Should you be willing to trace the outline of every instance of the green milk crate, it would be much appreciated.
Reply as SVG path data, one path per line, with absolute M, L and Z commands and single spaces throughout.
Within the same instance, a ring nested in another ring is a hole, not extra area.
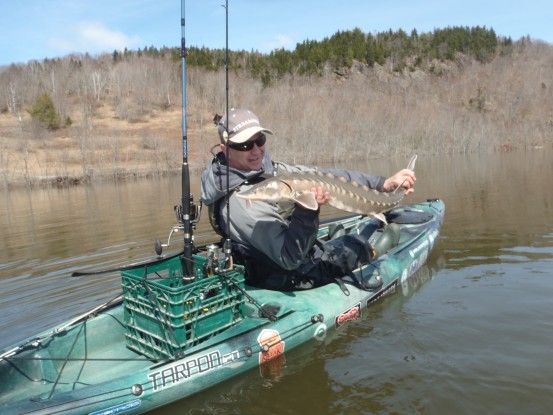
M 219 275 L 205 277 L 204 266 L 206 258 L 194 255 L 194 274 L 197 278 L 192 282 L 188 282 L 182 278 L 183 273 L 180 257 L 173 258 L 154 264 L 121 272 L 123 293 L 124 319 L 126 326 L 126 343 L 128 347 L 152 359 L 169 359 L 238 323 L 244 318 L 244 296 L 238 287 L 244 288 L 244 274 L 238 270 L 228 271 L 225 276 Z

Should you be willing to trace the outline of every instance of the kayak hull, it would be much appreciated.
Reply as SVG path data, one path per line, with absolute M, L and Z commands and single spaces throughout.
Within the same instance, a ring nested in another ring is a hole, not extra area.
M 219 314 L 230 318 L 222 331 L 212 333 L 197 326 L 190 339 L 186 333 L 177 352 L 161 338 L 147 336 L 141 330 L 128 332 L 134 317 L 128 301 L 124 298 L 18 343 L 0 352 L 0 414 L 129 414 L 142 413 L 184 398 L 252 369 L 271 374 L 279 369 L 287 352 L 303 344 L 323 341 L 326 336 L 351 321 L 361 318 L 373 303 L 385 296 L 393 294 L 398 286 L 416 272 L 426 261 L 438 237 L 445 210 L 445 204 L 438 199 L 424 203 L 399 207 L 388 214 L 401 228 L 399 243 L 372 262 L 353 272 L 356 280 L 368 283 L 362 288 L 357 284 L 332 284 L 306 291 L 281 292 L 240 285 L 233 292 L 234 297 L 240 298 L 240 314 Z M 352 232 L 359 232 L 362 227 L 377 223 L 361 216 L 352 216 L 334 221 Z M 190 330 L 189 310 L 185 309 L 178 319 L 174 319 L 168 331 Z M 138 352 L 139 342 L 153 342 L 152 350 L 165 349 L 165 356 Z M 213 305 L 198 310 L 194 320 L 214 312 Z M 320 229 L 320 238 L 327 237 L 331 226 L 327 224 Z M 194 340 L 197 333 L 202 330 L 207 334 L 200 340 Z M 242 268 L 238 265 L 233 272 L 240 278 Z M 166 312 L 169 306 L 164 303 L 157 314 Z M 219 311 L 226 307 L 226 302 L 216 303 Z M 154 294 L 149 291 L 144 296 L 144 301 Z M 200 251 L 197 255 L 205 257 L 209 253 Z M 379 238 L 378 231 L 369 237 Z

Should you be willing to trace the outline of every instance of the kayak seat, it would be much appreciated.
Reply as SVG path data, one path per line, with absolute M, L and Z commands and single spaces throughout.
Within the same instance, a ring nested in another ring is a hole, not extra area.
M 400 238 L 400 226 L 396 223 L 389 223 L 384 229 L 381 236 L 377 239 L 373 246 L 375 253 L 375 258 L 380 257 L 394 247 L 398 245 Z
M 342 223 L 334 223 L 330 225 L 329 224 L 328 235 L 328 240 L 332 240 L 345 235 L 346 231 Z

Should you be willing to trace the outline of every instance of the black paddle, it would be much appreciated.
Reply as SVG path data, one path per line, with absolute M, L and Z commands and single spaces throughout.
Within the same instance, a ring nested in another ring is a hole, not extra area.
M 76 277 L 94 275 L 98 275 L 112 272 L 123 271 L 137 267 L 148 265 L 153 265 L 165 260 L 173 258 L 182 255 L 184 251 L 182 250 L 164 257 L 153 260 L 141 262 L 133 263 L 126 265 L 105 270 L 83 271 L 77 271 L 72 273 L 70 277 Z

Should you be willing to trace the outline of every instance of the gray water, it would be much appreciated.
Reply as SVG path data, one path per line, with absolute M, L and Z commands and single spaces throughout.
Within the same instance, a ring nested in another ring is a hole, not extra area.
M 446 218 L 436 246 L 426 265 L 397 294 L 375 305 L 364 319 L 348 325 L 322 345 L 310 345 L 286 354 L 286 362 L 269 374 L 254 370 L 193 397 L 157 410 L 155 414 L 475 414 L 549 414 L 553 408 L 553 155 L 550 148 L 529 151 L 467 156 L 418 157 L 416 192 L 405 201 L 412 203 L 438 196 L 446 202 Z M 180 177 L 166 179 L 57 189 L 14 190 L 0 195 L 0 347 L 4 347 L 116 296 L 119 290 L 118 274 L 69 278 L 72 271 L 86 269 L 103 269 L 151 258 L 155 239 L 165 240 L 174 221 L 173 206 L 180 203 Z M 385 175 L 395 172 L 408 160 L 393 160 L 359 164 L 356 168 Z M 213 239 L 204 216 L 196 231 L 198 244 Z M 182 248 L 178 235 L 168 252 Z M 325 217 L 337 213 L 327 209 Z

